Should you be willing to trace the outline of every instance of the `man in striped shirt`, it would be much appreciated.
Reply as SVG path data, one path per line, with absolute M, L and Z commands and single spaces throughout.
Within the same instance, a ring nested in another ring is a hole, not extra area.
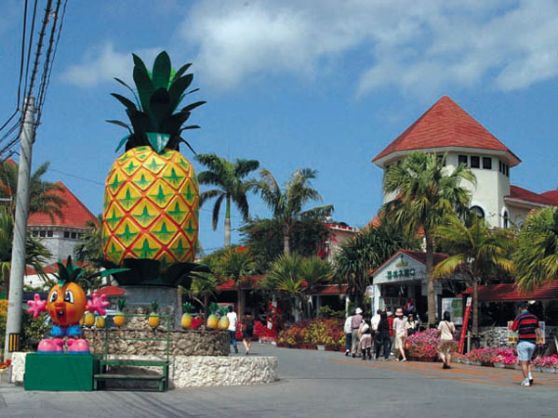
M 533 381 L 530 362 L 536 347 L 537 334 L 539 326 L 539 322 L 537 317 L 528 311 L 528 302 L 523 302 L 520 306 L 521 313 L 513 320 L 512 330 L 518 332 L 518 341 L 517 348 L 518 358 L 521 364 L 524 379 L 520 385 L 528 387 L 533 384 Z

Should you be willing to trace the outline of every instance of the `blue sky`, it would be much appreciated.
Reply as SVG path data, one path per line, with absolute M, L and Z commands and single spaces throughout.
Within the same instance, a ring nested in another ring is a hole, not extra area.
M 357 226 L 366 225 L 381 204 L 381 171 L 369 161 L 443 94 L 450 96 L 523 159 L 523 163 L 512 171 L 512 183 L 540 192 L 558 187 L 556 136 L 558 129 L 558 2 L 549 0 L 526 1 L 426 0 L 352 0 L 214 1 L 130 0 L 85 2 L 70 0 L 44 113 L 34 149 L 34 166 L 50 160 L 49 180 L 63 180 L 94 213 L 101 211 L 104 177 L 116 155 L 113 150 L 123 133 L 103 120 L 126 118 L 122 108 L 108 93 L 123 92 L 111 77 L 131 78 L 131 51 L 150 61 L 159 50 L 168 50 L 176 66 L 186 62 L 194 62 L 195 85 L 201 89 L 197 97 L 208 101 L 191 119 L 203 127 L 190 135 L 190 141 L 198 152 L 215 152 L 228 158 L 256 158 L 283 183 L 296 168 L 311 167 L 320 171 L 315 186 L 335 209 L 335 219 Z M 15 107 L 22 1 L 6 0 L 0 20 L 0 58 L 2 63 L 0 117 L 4 120 Z M 200 240 L 207 251 L 223 244 L 223 230 L 211 231 L 209 206 L 201 213 Z M 252 215 L 269 215 L 257 196 L 250 198 Z M 240 225 L 239 214 L 233 211 L 233 228 Z

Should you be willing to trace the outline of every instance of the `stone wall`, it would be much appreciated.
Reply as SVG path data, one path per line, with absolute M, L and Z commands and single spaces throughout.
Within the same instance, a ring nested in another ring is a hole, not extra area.
M 482 347 L 508 347 L 508 338 L 507 340 L 508 331 L 507 327 L 481 327 L 479 329 L 480 343 Z M 546 339 L 547 343 L 548 343 L 558 336 L 558 327 L 554 326 L 546 326 Z
M 108 349 L 108 354 L 145 355 L 152 355 L 165 356 L 168 345 L 171 356 L 228 356 L 230 351 L 228 331 L 216 330 L 179 330 L 166 332 L 165 330 L 137 329 L 114 329 L 102 330 L 86 329 L 83 336 L 88 340 L 93 353 L 100 354 L 104 353 L 105 333 L 107 333 Z
M 221 357 L 199 356 L 179 356 L 172 358 L 170 371 L 169 382 L 171 388 L 208 387 L 244 385 L 273 383 L 278 379 L 277 369 L 278 365 L 277 357 L 265 356 L 239 356 Z M 23 384 L 26 353 L 13 353 L 12 383 Z M 153 356 L 140 356 L 118 355 L 110 358 L 143 359 L 153 358 Z M 145 374 L 154 373 L 148 368 L 141 368 Z M 137 369 L 133 372 L 137 374 Z

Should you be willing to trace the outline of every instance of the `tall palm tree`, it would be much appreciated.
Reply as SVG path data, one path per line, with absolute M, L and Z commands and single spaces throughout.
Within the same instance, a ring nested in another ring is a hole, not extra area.
M 52 217 L 55 215 L 61 218 L 63 215 L 61 209 L 66 203 L 56 192 L 62 189 L 58 184 L 45 181 L 41 178 L 48 172 L 49 163 L 47 162 L 39 166 L 35 172 L 31 175 L 29 182 L 29 213 L 46 213 Z M 11 208 L 12 213 L 15 213 L 15 195 L 17 190 L 18 166 L 13 160 L 7 160 L 0 164 L 0 197 L 6 199 L 12 199 L 8 206 Z
M 76 261 L 86 261 L 97 267 L 101 266 L 103 258 L 102 229 L 100 226 L 102 222 L 102 218 L 100 214 L 97 218 L 97 222 L 87 221 L 86 227 L 88 228 L 81 243 L 74 249 Z
M 381 264 L 400 249 L 416 249 L 419 245 L 414 236 L 408 237 L 404 234 L 402 229 L 396 224 L 390 223 L 381 215 L 379 225 L 363 229 L 355 236 L 343 244 L 335 259 L 337 278 L 348 285 L 348 292 L 355 304 L 363 306 L 363 298 L 366 288 L 370 283 L 370 272 Z
M 225 201 L 225 210 L 224 231 L 225 235 L 224 242 L 225 246 L 231 246 L 231 203 L 235 203 L 244 221 L 247 221 L 249 217 L 249 206 L 247 198 L 247 194 L 253 185 L 253 181 L 245 179 L 249 174 L 259 168 L 259 162 L 255 160 L 237 159 L 233 162 L 229 161 L 214 154 L 198 154 L 195 159 L 209 169 L 198 174 L 198 180 L 200 184 L 217 186 L 217 188 L 205 191 L 200 194 L 200 207 L 208 200 L 215 198 L 212 217 L 212 226 L 215 231 L 218 223 L 221 205 Z
M 264 169 L 260 171 L 261 179 L 256 185 L 260 192 L 261 196 L 264 201 L 273 212 L 273 218 L 282 224 L 283 244 L 283 251 L 285 255 L 289 255 L 291 251 L 291 237 L 293 228 L 297 221 L 306 218 L 324 218 L 333 212 L 333 205 L 326 205 L 312 208 L 307 210 L 302 210 L 307 203 L 314 201 L 321 201 L 323 197 L 311 186 L 311 180 L 315 179 L 318 171 L 306 168 L 297 170 L 290 177 L 282 191 L 278 183 L 270 171 Z
M 555 280 L 558 276 L 558 208 L 554 207 L 547 207 L 539 210 L 530 214 L 526 220 L 518 235 L 517 247 L 514 253 L 514 259 L 516 267 L 516 283 L 521 289 L 529 290 Z
M 413 152 L 401 161 L 389 167 L 385 172 L 384 183 L 385 192 L 394 194 L 395 198 L 383 206 L 387 217 L 405 228 L 409 236 L 422 230 L 425 239 L 428 312 L 428 322 L 433 325 L 436 321 L 436 308 L 434 282 L 432 274 L 433 268 L 434 240 L 432 234 L 435 227 L 440 224 L 447 215 L 452 213 L 465 214 L 470 201 L 470 194 L 462 185 L 464 180 L 476 184 L 476 179 L 473 173 L 464 165 L 460 165 L 451 170 L 445 168 L 445 158 L 440 158 L 436 155 L 419 152 Z
M 500 229 L 490 229 L 485 220 L 472 215 L 467 225 L 454 215 L 447 217 L 445 221 L 434 229 L 433 235 L 437 242 L 445 251 L 449 253 L 449 257 L 436 264 L 432 275 L 436 278 L 448 277 L 453 274 L 458 273 L 464 278 L 467 284 L 473 288 L 472 302 L 473 316 L 472 332 L 474 336 L 478 338 L 479 317 L 478 312 L 478 285 L 492 272 L 500 270 L 507 272 L 511 272 L 513 268 L 513 263 L 510 256 L 511 231 Z

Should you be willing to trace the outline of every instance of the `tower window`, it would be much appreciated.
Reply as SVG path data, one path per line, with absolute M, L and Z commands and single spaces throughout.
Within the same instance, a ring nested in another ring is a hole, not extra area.
M 53 237 L 53 230 L 47 230 L 47 237 Z
M 491 170 L 492 168 L 492 159 L 489 157 L 483 157 L 483 169 Z
M 466 155 L 459 155 L 458 158 L 458 164 L 462 164 L 466 166 L 468 166 L 468 156 Z
M 471 162 L 470 160 L 471 168 L 480 168 L 480 157 L 478 156 L 471 156 Z
M 481 207 L 477 206 L 472 206 L 470 209 L 470 213 L 476 216 L 481 219 L 484 219 L 485 215 L 484 211 Z
M 64 238 L 68 239 L 69 237 L 70 239 L 70 232 L 68 231 L 64 231 Z

